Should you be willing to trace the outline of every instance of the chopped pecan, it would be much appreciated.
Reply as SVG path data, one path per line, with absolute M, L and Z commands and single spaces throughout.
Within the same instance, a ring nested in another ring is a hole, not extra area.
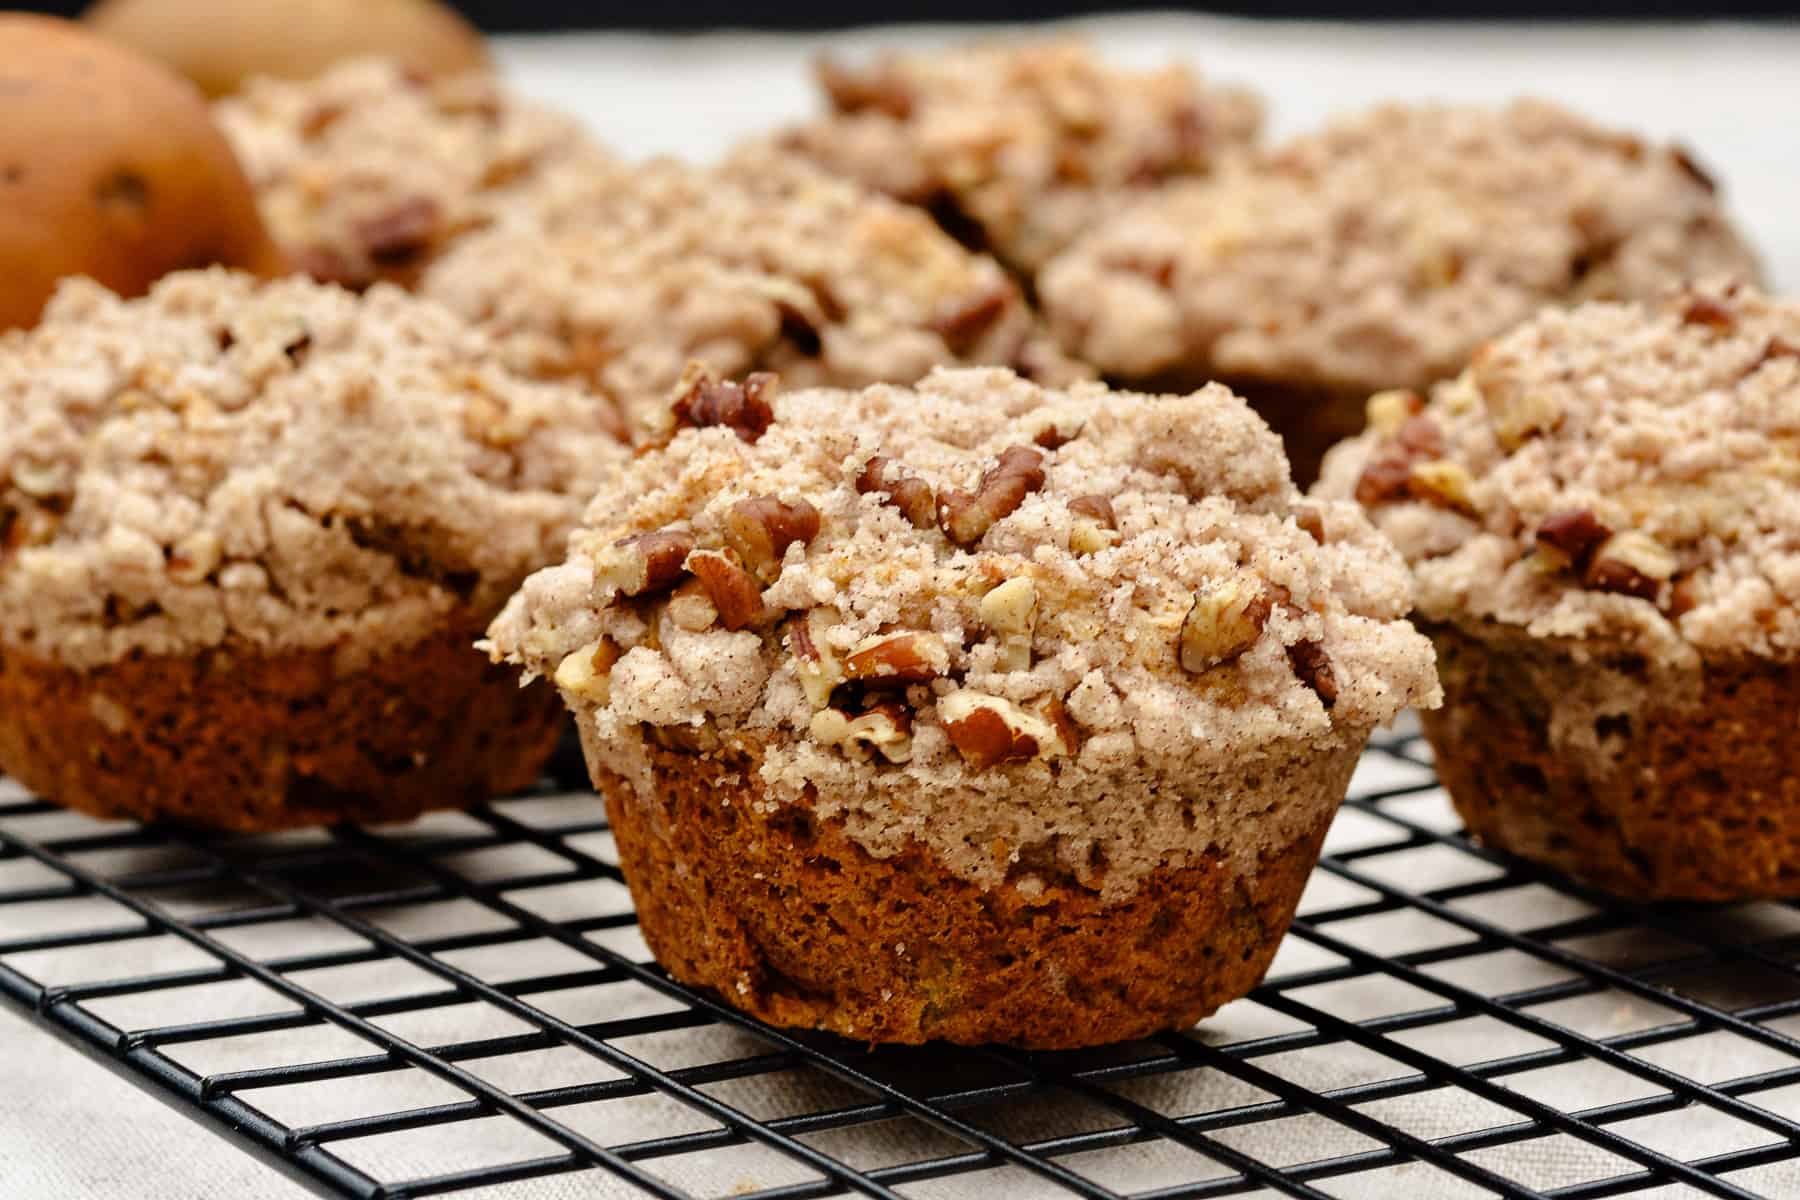
M 878 753 L 889 763 L 900 764 L 910 760 L 912 749 L 912 715 L 904 705 L 890 702 L 874 706 L 853 718 L 837 709 L 827 708 L 815 714 L 809 728 L 815 739 L 828 745 L 840 745 L 855 753 Z
M 1256 644 L 1273 610 L 1274 599 L 1260 579 L 1248 572 L 1240 572 L 1195 595 L 1179 632 L 1177 651 L 1180 665 L 1189 672 L 1200 673 L 1241 656 Z
M 921 478 L 908 474 L 903 466 L 893 459 L 883 455 L 875 455 L 866 463 L 854 482 L 858 494 L 885 494 L 889 504 L 897 508 L 918 529 L 930 528 L 935 524 L 936 500 L 931 486 Z
M 357 222 L 354 227 L 355 236 L 371 260 L 381 266 L 394 267 L 407 265 L 431 245 L 443 230 L 443 209 L 433 197 L 420 195 L 403 199 L 376 213 Z
M 701 632 L 711 628 L 720 616 L 719 608 L 712 600 L 700 579 L 688 579 L 676 587 L 667 604 L 667 615 L 676 627 L 689 632 Z M 693 570 L 692 555 L 687 568 Z
M 1712 297 L 1704 295 L 1697 295 L 1690 298 L 1682 313 L 1682 321 L 1687 324 L 1704 326 L 1727 332 L 1735 327 L 1736 312 L 1727 305 Z
M 1032 642 L 1037 616 L 1038 598 L 1036 584 L 1029 577 L 1018 577 L 998 585 L 983 596 L 978 606 L 980 619 L 999 636 L 1000 666 L 1002 670 L 1014 671 L 1027 670 L 1031 664 Z
M 912 113 L 913 103 L 911 92 L 892 71 L 884 70 L 863 73 L 844 67 L 828 58 L 820 61 L 815 68 L 816 78 L 835 109 L 845 113 L 875 111 L 900 120 L 906 120 Z
M 720 426 L 730 428 L 745 442 L 754 444 L 768 430 L 774 419 L 770 399 L 775 389 L 776 377 L 769 373 L 752 373 L 741 382 L 719 381 L 704 372 L 692 371 L 684 381 L 685 389 L 673 400 L 672 409 L 676 428 L 702 428 Z
M 930 328 L 941 336 L 950 352 L 958 357 L 968 355 L 1005 314 L 1016 294 L 1010 283 L 996 281 L 985 289 L 944 305 L 931 320 Z
M 1068 507 L 1076 519 L 1070 530 L 1070 550 L 1077 554 L 1097 553 L 1116 545 L 1120 540 L 1115 512 L 1109 499 L 1103 495 L 1091 494 L 1078 497 L 1069 502 Z
M 1473 481 L 1465 467 L 1451 460 L 1439 459 L 1413 464 L 1408 481 L 1408 491 L 1414 497 L 1445 507 L 1472 514 L 1474 507 L 1470 492 Z
M 1685 147 L 1677 144 L 1669 148 L 1670 159 L 1680 170 L 1710 194 L 1717 192 L 1717 183 L 1709 173 L 1696 161 Z
M 910 631 L 894 634 L 878 635 L 865 639 L 845 658 L 843 667 L 846 678 L 872 685 L 908 685 L 929 682 L 944 675 L 949 669 L 948 649 L 940 636 L 926 631 Z
M 725 535 L 748 568 L 761 579 L 772 579 L 779 574 L 782 561 L 789 546 L 797 542 L 803 545 L 810 543 L 820 530 L 821 520 L 817 509 L 805 500 L 787 503 L 774 496 L 764 495 L 740 501 L 732 506 L 725 518 Z
M 1547 514 L 1535 532 L 1535 540 L 1541 552 L 1545 553 L 1553 566 L 1559 568 L 1571 566 L 1578 570 L 1584 570 L 1594 550 L 1611 536 L 1612 531 L 1598 519 L 1590 508 L 1560 510 Z
M 594 564 L 595 584 L 614 589 L 619 595 L 631 597 L 669 589 L 681 578 L 685 561 L 694 546 L 694 536 L 685 530 L 660 530 L 621 539 L 603 551 Z
M 609 638 L 604 637 L 563 657 L 552 679 L 560 691 L 603 705 L 609 703 L 610 672 L 621 655 L 620 647 Z
M 832 693 L 846 678 L 843 666 L 827 640 L 826 632 L 842 620 L 841 614 L 833 609 L 822 607 L 812 609 L 788 624 L 789 643 L 796 660 L 797 675 L 812 707 L 822 709 L 828 704 Z
M 1316 542 L 1323 545 L 1326 540 L 1323 512 L 1316 506 L 1309 504 L 1296 506 L 1293 515 L 1296 525 Z
M 1499 405 L 1495 418 L 1495 431 L 1503 446 L 1510 450 L 1517 449 L 1534 435 L 1552 430 L 1563 420 L 1562 404 L 1549 393 L 1538 391 L 1526 391 L 1507 399 Z
M 1365 407 L 1366 422 L 1369 427 L 1384 436 L 1395 434 L 1412 417 L 1422 412 L 1425 404 L 1423 397 L 1417 392 L 1410 389 L 1390 389 L 1370 395 Z
M 1004 698 L 963 689 L 939 698 L 937 709 L 947 735 L 969 766 L 980 770 L 1004 762 L 1056 756 L 1072 752 L 1056 724 Z
M 1660 593 L 1663 584 L 1673 577 L 1679 564 L 1673 554 L 1647 535 L 1634 531 L 1626 531 L 1612 536 L 1594 552 L 1582 580 L 1589 589 L 1619 593 L 1654 602 Z
M 946 487 L 938 498 L 938 520 L 947 537 L 959 546 L 971 546 L 978 542 L 996 522 L 1016 511 L 1027 494 L 1039 490 L 1045 482 L 1042 453 L 1029 447 L 1013 446 L 1002 452 L 995 466 L 984 473 L 974 493 Z
M 1044 449 L 1054 451 L 1066 445 L 1080 435 L 1084 424 L 1077 422 L 1071 428 L 1051 417 L 1033 436 L 1032 440 L 1035 445 Z
M 1445 448 L 1441 430 L 1429 417 L 1420 415 L 1406 418 L 1394 432 L 1379 443 L 1358 480 L 1353 494 L 1359 503 L 1370 506 L 1398 499 L 1409 494 L 1413 467 L 1416 463 L 1442 458 Z
M 695 550 L 686 558 L 686 569 L 693 573 L 717 612 L 719 620 L 727 630 L 735 631 L 766 620 L 769 614 L 762 600 L 762 588 L 759 582 L 727 553 L 715 550 Z
M 1287 656 L 1296 677 L 1316 694 L 1325 708 L 1330 709 L 1338 699 L 1339 689 L 1331 661 L 1320 642 L 1308 640 L 1287 647 Z

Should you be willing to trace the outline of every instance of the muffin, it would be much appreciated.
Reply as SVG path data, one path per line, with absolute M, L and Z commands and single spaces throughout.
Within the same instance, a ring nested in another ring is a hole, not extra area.
M 492 223 L 555 186 L 564 173 L 601 169 L 612 161 L 574 119 L 546 110 L 515 95 L 496 77 L 483 71 L 429 78 L 390 60 L 368 59 L 343 64 L 310 81 L 252 79 L 241 93 L 214 106 L 220 123 L 245 164 L 267 224 L 300 267 L 318 279 L 360 288 L 382 279 L 409 286 L 423 269 L 461 235 Z
M 937 229 L 926 215 L 765 148 L 747 148 L 718 168 L 702 169 L 663 159 L 576 178 L 534 207 L 534 221 L 511 223 L 461 241 L 426 273 L 419 290 L 481 325 L 495 337 L 513 368 L 541 377 L 578 380 L 618 402 L 636 436 L 655 439 L 668 421 L 667 395 L 691 358 L 730 376 L 776 370 L 788 384 L 858 387 L 877 382 L 912 382 L 937 365 L 1004 364 L 1045 382 L 1064 382 L 1090 373 L 1061 354 L 1004 270 L 991 259 L 968 251 Z
M 1371 403 L 1371 430 L 1328 457 L 1320 493 L 1360 499 L 1415 568 L 1420 619 L 1437 644 L 1447 703 L 1423 718 L 1445 786 L 1472 832 L 1484 841 L 1630 897 L 1719 900 L 1800 895 L 1800 510 L 1800 305 L 1717 284 L 1682 292 L 1653 306 L 1604 303 L 1547 312 L 1481 350 L 1465 373 L 1420 397 L 1395 393 Z
M 934 371 L 916 386 L 780 393 L 766 376 L 734 384 L 692 374 L 673 405 L 682 430 L 600 490 L 564 564 L 534 574 L 489 631 L 493 656 L 552 678 L 575 713 L 648 943 L 670 973 L 767 1021 L 879 1043 L 998 1042 L 1045 1048 L 1095 1044 L 1188 1025 L 1254 986 L 1275 951 L 1371 727 L 1437 695 L 1429 645 L 1403 618 L 1411 603 L 1404 565 L 1352 503 L 1302 503 L 1274 434 L 1222 386 L 1177 398 L 1114 393 L 1089 382 L 1056 392 L 993 368 Z
M 253 831 L 323 821 L 398 819 L 528 785 L 564 723 L 551 688 L 518 689 L 515 673 L 492 666 L 470 646 L 528 572 L 554 560 L 590 493 L 629 454 L 613 435 L 609 408 L 573 390 L 517 379 L 488 364 L 490 346 L 450 314 L 386 286 L 360 297 L 296 278 L 268 284 L 219 270 L 171 275 L 142 300 L 126 301 L 85 280 L 64 285 L 35 331 L 0 336 L 0 767 L 46 798 L 95 814 Z
M 1714 184 L 1686 153 L 1602 129 L 1546 102 L 1522 101 L 1504 109 L 1388 105 L 1288 143 L 1211 182 L 1175 184 L 1095 230 L 1045 269 L 1039 287 L 1049 320 L 1071 351 L 1117 379 L 1165 384 L 1220 378 L 1240 390 L 1285 437 L 1297 478 L 1309 482 L 1325 449 L 1361 427 L 1364 401 L 1377 390 L 1426 387 L 1461 370 L 1476 347 L 1545 306 L 1591 299 L 1648 299 L 1685 280 L 1725 273 L 1753 281 L 1758 266 L 1723 214 Z
M 33 325 L 61 278 L 84 274 L 124 293 L 139 294 L 168 271 L 216 263 L 274 275 L 286 271 L 286 263 L 262 224 L 250 185 L 203 99 L 188 82 L 154 61 L 97 37 L 71 22 L 21 13 L 0 13 L 0 330 Z
M 993 254 L 1020 274 L 1031 275 L 1074 238 L 1124 201 L 1170 179 L 1208 174 L 1222 161 L 1247 150 L 1260 132 L 1263 105 L 1246 89 L 1208 85 L 1186 64 L 1134 71 L 1107 64 L 1080 40 L 1013 45 L 977 44 L 944 52 L 887 52 L 861 68 L 824 60 L 816 73 L 831 114 L 782 132 L 777 144 L 908 203 L 924 206 L 954 235 Z

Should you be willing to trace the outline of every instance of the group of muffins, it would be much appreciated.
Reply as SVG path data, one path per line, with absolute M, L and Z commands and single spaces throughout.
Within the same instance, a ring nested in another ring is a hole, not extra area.
M 1417 706 L 1447 790 L 1476 837 L 1620 894 L 1708 899 L 1800 893 L 1800 307 L 1757 292 L 1757 266 L 1696 161 L 1532 100 L 1499 110 L 1394 104 L 1267 147 L 1258 98 L 1178 68 L 1126 72 L 1079 44 L 984 46 L 821 66 L 826 114 L 744 144 L 715 166 L 620 160 L 576 123 L 513 94 L 462 42 L 442 63 L 361 58 L 304 79 L 228 79 L 196 133 L 225 195 L 252 199 L 231 246 L 182 243 L 194 200 L 166 194 L 173 161 L 138 161 L 128 127 L 99 105 L 105 156 L 64 152 L 47 174 L 0 133 L 0 190 L 41 188 L 50 201 L 0 237 L 1 260 L 61 211 L 72 249 L 1 296 L 0 511 L 0 766 L 43 795 L 88 812 L 240 830 L 403 818 L 529 786 L 572 713 L 652 950 L 668 972 L 770 1022 L 872 1041 L 1081 1046 L 1186 1026 L 1253 987 L 1275 952 L 1369 732 Z M 76 68 L 131 53 L 44 19 L 0 20 L 0 97 L 28 96 L 41 140 L 61 86 L 31 48 L 50 43 Z M 123 224 L 163 257 L 111 263 Z M 204 104 L 166 69 L 135 63 L 194 113 Z

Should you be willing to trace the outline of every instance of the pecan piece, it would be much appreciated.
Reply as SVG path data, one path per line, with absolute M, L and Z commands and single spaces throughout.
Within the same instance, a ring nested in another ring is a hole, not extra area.
M 1372 394 L 1364 405 L 1367 426 L 1385 437 L 1396 433 L 1408 419 L 1421 413 L 1424 407 L 1424 399 L 1419 393 L 1410 389 L 1391 389 Z
M 878 635 L 863 640 L 844 660 L 843 667 L 846 678 L 877 686 L 927 683 L 944 675 L 949 670 L 949 652 L 942 638 L 932 632 L 910 631 L 896 634 Z
M 1466 468 L 1451 460 L 1438 459 L 1425 462 L 1415 463 L 1409 472 L 1408 491 L 1414 497 L 1440 506 L 1471 514 L 1475 511 L 1470 491 L 1473 481 Z
M 1029 712 L 1005 698 L 963 689 L 940 698 L 937 707 L 947 735 L 969 766 L 980 770 L 1004 762 L 1056 756 L 1070 752 L 1061 732 L 1051 721 Z
M 789 624 L 789 643 L 796 660 L 796 672 L 812 708 L 823 709 L 828 704 L 832 693 L 846 678 L 843 666 L 827 641 L 826 632 L 841 621 L 841 614 L 830 608 L 814 608 Z
M 985 594 L 977 607 L 982 621 L 998 635 L 1000 669 L 1010 671 L 1028 670 L 1031 664 L 1032 642 L 1037 617 L 1038 599 L 1036 584 L 1027 576 L 1006 581 Z
M 1304 504 L 1296 507 L 1293 513 L 1293 517 L 1298 528 L 1309 535 L 1314 541 L 1322 545 L 1326 543 L 1326 536 L 1323 511 L 1314 505 Z
M 693 372 L 685 382 L 685 388 L 672 403 L 672 411 L 676 428 L 702 428 L 720 426 L 731 428 L 743 442 L 754 444 L 775 421 L 770 400 L 775 388 L 776 378 L 773 374 L 760 372 L 749 375 L 742 382 L 718 381 L 703 372 Z
M 1733 309 L 1715 298 L 1703 295 L 1696 295 L 1690 299 L 1682 313 L 1682 321 L 1686 324 L 1704 326 L 1722 331 L 1729 331 L 1735 327 L 1736 315 Z
M 1339 688 L 1331 661 L 1320 642 L 1308 640 L 1286 647 L 1289 663 L 1297 678 L 1316 694 L 1326 709 L 1332 708 L 1338 698 Z
M 621 656 L 620 647 L 609 638 L 603 637 L 581 648 L 564 657 L 554 672 L 553 681 L 560 691 L 603 705 L 610 702 L 610 672 Z
M 942 337 L 951 354 L 961 357 L 969 354 L 1005 314 L 1015 294 L 1010 284 L 997 281 L 984 290 L 944 305 L 931 320 L 930 328 Z
M 1273 610 L 1274 598 L 1258 578 L 1247 572 L 1239 572 L 1195 595 L 1179 632 L 1177 650 L 1179 663 L 1185 671 L 1199 673 L 1236 659 L 1253 647 L 1259 639 Z
M 1535 532 L 1535 542 L 1553 568 L 1573 567 L 1580 571 L 1585 568 L 1594 550 L 1612 536 L 1612 530 L 1601 523 L 1590 508 L 1560 510 L 1547 514 Z
M 900 764 L 909 761 L 912 753 L 912 714 L 902 704 L 891 702 L 875 706 L 853 718 L 838 709 L 828 708 L 814 714 L 809 730 L 815 739 L 825 744 L 843 746 L 849 752 L 865 758 L 877 752 L 889 763 Z
M 1614 535 L 1594 551 L 1592 560 L 1585 571 L 1583 582 L 1590 589 L 1623 594 L 1654 602 L 1660 593 L 1663 584 L 1673 577 L 1679 564 L 1675 556 L 1649 536 L 1634 530 Z
M 604 550 L 594 563 L 595 584 L 614 589 L 619 596 L 633 597 L 670 588 L 682 577 L 685 562 L 694 545 L 693 535 L 685 530 L 662 530 L 623 538 Z
M 715 550 L 695 550 L 686 558 L 686 569 L 694 574 L 727 630 L 735 631 L 766 620 L 769 614 L 762 600 L 762 588 L 759 582 L 727 553 Z
M 690 632 L 702 632 L 712 627 L 719 617 L 719 611 L 700 579 L 688 579 L 675 588 L 667 603 L 666 610 L 668 618 L 677 628 Z M 691 555 L 687 569 L 693 570 Z
M 373 262 L 384 267 L 404 266 L 421 254 L 441 233 L 444 212 L 438 202 L 429 196 L 415 196 L 400 201 L 356 223 L 354 227 L 355 236 Z
M 818 534 L 821 524 L 820 515 L 814 506 L 804 500 L 788 503 L 768 494 L 737 502 L 725 516 L 725 535 L 746 566 L 761 579 L 772 579 L 779 574 L 783 558 L 789 546 L 795 543 L 808 544 Z
M 1029 447 L 1013 446 L 1001 453 L 995 466 L 984 473 L 974 493 L 945 487 L 938 499 L 938 521 L 947 537 L 954 543 L 965 547 L 976 544 L 995 523 L 1017 510 L 1026 495 L 1041 488 L 1045 481 L 1042 453 Z
M 1109 499 L 1102 495 L 1090 494 L 1075 498 L 1068 503 L 1069 510 L 1077 518 L 1070 530 L 1070 550 L 1077 554 L 1097 553 L 1117 544 L 1120 540 L 1115 512 Z
M 925 480 L 910 474 L 894 459 L 879 454 L 869 459 L 854 482 L 858 494 L 885 494 L 888 503 L 898 509 L 916 528 L 925 529 L 935 525 L 936 501 L 932 488 Z
M 1403 421 L 1398 429 L 1379 443 L 1355 486 L 1354 497 L 1360 504 L 1371 506 L 1409 495 L 1413 466 L 1420 462 L 1441 458 L 1445 449 L 1441 429 L 1427 416 L 1412 416 Z
M 1679 169 L 1709 194 L 1717 193 L 1717 183 L 1709 173 L 1701 166 L 1687 149 L 1679 144 L 1669 147 L 1669 157 Z

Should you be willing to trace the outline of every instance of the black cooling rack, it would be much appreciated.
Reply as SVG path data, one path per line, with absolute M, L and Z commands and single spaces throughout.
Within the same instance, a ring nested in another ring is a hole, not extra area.
M 982 1197 L 1431 1196 L 1800 1195 L 1800 911 L 1776 903 L 1711 909 L 1620 905 L 1471 844 L 1460 834 L 1414 733 L 1380 737 L 1365 758 L 1291 934 L 1264 985 L 1195 1030 L 1095 1051 L 883 1050 L 767 1028 L 665 978 L 639 941 L 602 812 L 591 796 L 556 789 L 396 828 L 224 840 L 77 818 L 16 791 L 0 791 L 0 996 L 52 1033 L 321 1194 L 361 1197 L 557 1195 Z

